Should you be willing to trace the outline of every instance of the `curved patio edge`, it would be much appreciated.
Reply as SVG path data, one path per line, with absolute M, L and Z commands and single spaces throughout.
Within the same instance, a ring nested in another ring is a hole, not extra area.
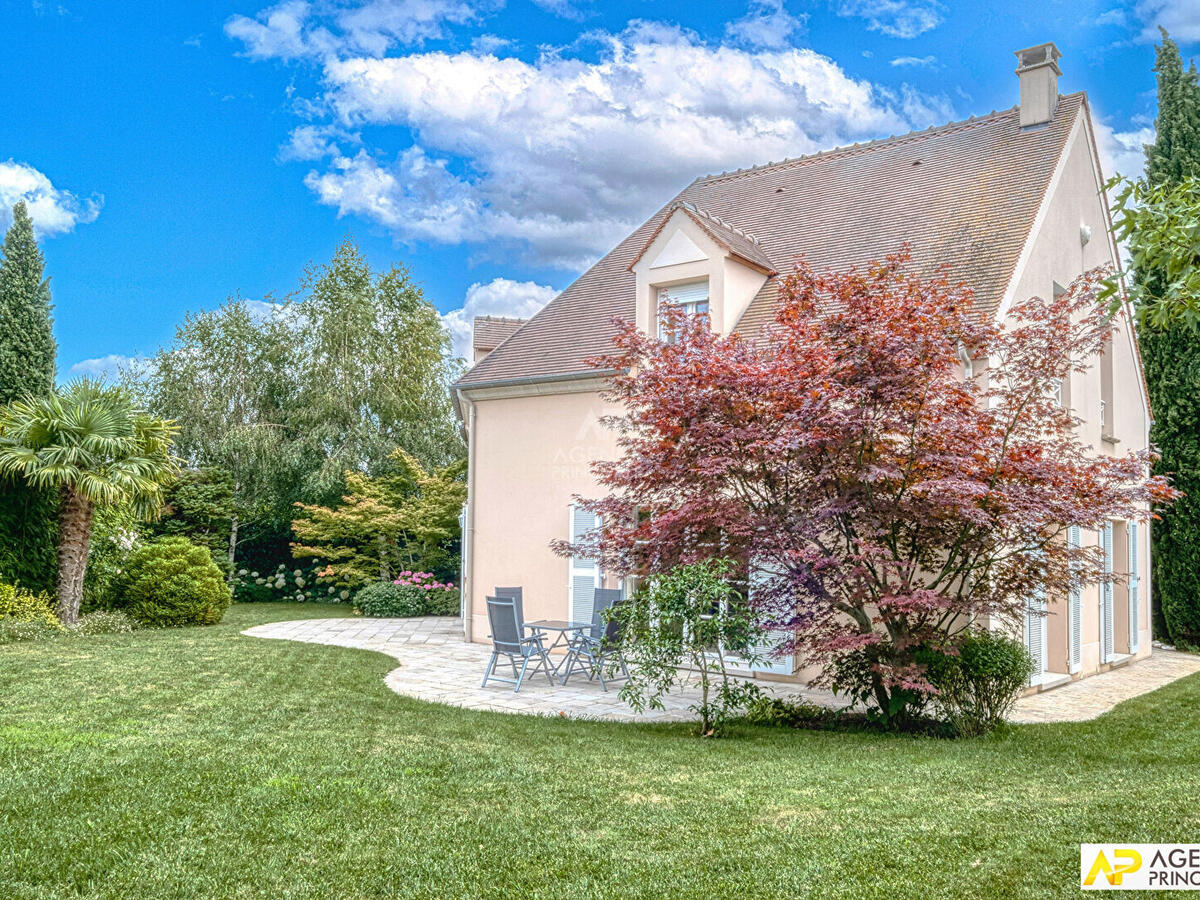
M 385 685 L 401 696 L 471 709 L 518 714 L 630 722 L 663 722 L 695 720 L 691 707 L 699 701 L 699 689 L 692 684 L 663 698 L 664 709 L 636 713 L 619 698 L 619 683 L 603 691 L 598 682 L 576 676 L 566 685 L 550 684 L 545 675 L 527 676 L 519 692 L 499 681 L 480 686 L 491 651 L 487 645 L 464 642 L 459 618 L 453 617 L 422 617 L 418 618 L 349 618 L 292 620 L 255 626 L 241 632 L 247 636 L 379 651 L 397 660 L 401 665 L 386 674 Z M 778 697 L 831 705 L 833 695 L 796 685 L 760 682 L 766 691 Z
M 501 681 L 480 686 L 491 648 L 462 640 L 461 621 L 455 617 L 425 617 L 417 618 L 351 618 L 291 620 L 252 627 L 241 632 L 248 636 L 378 651 L 401 663 L 385 675 L 385 684 L 399 695 L 465 708 L 508 713 L 631 722 L 693 721 L 700 690 L 690 684 L 663 698 L 664 709 L 635 712 L 618 697 L 619 684 L 603 692 L 598 682 L 578 677 L 566 685 L 548 683 L 544 675 L 527 676 L 518 694 Z M 1123 701 L 1154 690 L 1200 670 L 1200 655 L 1158 648 L 1149 658 L 1018 700 L 1010 719 L 1017 723 L 1077 722 L 1096 718 Z M 842 705 L 831 693 L 795 684 L 759 681 L 760 686 L 772 696 L 833 707 Z

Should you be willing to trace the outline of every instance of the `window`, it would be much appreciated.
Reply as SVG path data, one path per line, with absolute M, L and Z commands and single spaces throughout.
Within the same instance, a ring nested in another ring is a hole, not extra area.
M 661 312 L 668 303 L 679 306 L 686 315 L 709 315 L 709 285 L 707 280 L 702 280 L 658 288 L 658 308 Z M 659 321 L 659 339 L 674 343 L 674 334 L 668 333 L 661 315 Z

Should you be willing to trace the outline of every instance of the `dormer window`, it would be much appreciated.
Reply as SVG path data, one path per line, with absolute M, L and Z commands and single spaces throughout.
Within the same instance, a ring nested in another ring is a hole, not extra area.
M 659 339 L 673 343 L 676 336 L 665 328 L 666 324 L 661 314 L 668 303 L 676 305 L 687 315 L 709 315 L 709 283 L 706 279 L 669 286 L 659 287 L 657 291 L 657 301 L 659 313 Z

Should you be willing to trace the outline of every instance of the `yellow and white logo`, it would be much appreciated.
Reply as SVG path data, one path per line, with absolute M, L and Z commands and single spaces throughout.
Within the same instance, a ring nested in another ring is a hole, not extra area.
M 1081 889 L 1088 890 L 1200 890 L 1200 844 L 1081 844 L 1080 867 Z

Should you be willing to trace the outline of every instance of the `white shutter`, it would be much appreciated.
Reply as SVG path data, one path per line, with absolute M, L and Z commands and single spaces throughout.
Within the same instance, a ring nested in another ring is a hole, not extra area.
M 567 615 L 570 621 L 582 623 L 590 623 L 592 618 L 596 588 L 602 584 L 602 577 L 598 561 L 572 555 L 569 562 L 568 607 Z M 599 525 L 599 518 L 589 511 L 572 503 L 570 507 L 570 538 L 572 543 L 576 543 Z
M 1076 583 L 1070 587 L 1068 610 L 1069 671 L 1072 675 L 1081 669 L 1081 654 L 1082 632 L 1081 622 L 1082 604 L 1082 590 L 1080 585 Z M 1068 531 L 1068 544 L 1071 548 L 1078 549 L 1081 545 L 1081 529 L 1077 526 L 1069 526 Z M 1073 568 L 1077 568 L 1077 564 L 1072 563 Z
M 1136 653 L 1139 648 L 1139 588 L 1138 523 L 1129 521 L 1127 528 L 1128 540 L 1128 559 L 1129 579 L 1128 586 L 1129 608 L 1129 645 L 1130 653 Z
M 1109 662 L 1113 656 L 1113 586 L 1110 579 L 1102 583 L 1100 592 L 1101 600 L 1101 662 Z M 1103 550 L 1103 570 L 1106 578 L 1113 573 L 1113 527 L 1111 522 L 1106 522 L 1101 531 Z
M 773 656 L 772 651 L 788 639 L 786 630 L 768 630 L 758 649 L 761 659 L 749 666 L 750 670 L 786 675 L 792 675 L 795 671 L 795 655 Z M 749 601 L 753 607 L 756 591 L 764 584 L 769 571 L 761 565 L 751 564 L 749 571 Z
M 1031 683 L 1035 683 L 1046 669 L 1046 645 L 1045 622 L 1046 601 L 1044 587 L 1038 587 L 1027 603 L 1026 618 L 1026 646 L 1034 661 L 1034 668 L 1031 678 Z

